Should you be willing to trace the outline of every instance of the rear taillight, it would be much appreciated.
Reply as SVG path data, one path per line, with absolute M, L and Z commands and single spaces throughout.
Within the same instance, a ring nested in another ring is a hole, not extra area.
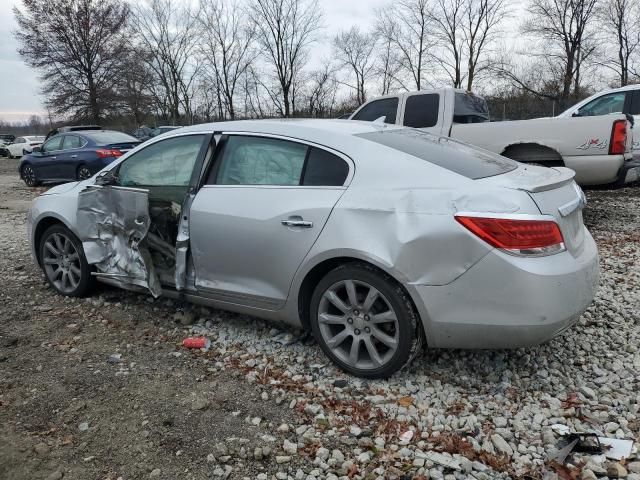
M 547 255 L 560 252 L 565 250 L 564 239 L 557 223 L 552 220 L 497 218 L 474 216 L 456 215 L 456 220 L 462 225 L 477 236 L 491 245 L 508 253 L 519 255 Z
M 95 151 L 99 158 L 103 158 L 118 157 L 122 155 L 122 152 L 118 150 L 114 149 L 98 149 Z
M 613 124 L 610 143 L 609 154 L 624 154 L 626 150 L 627 136 L 627 120 L 616 120 Z

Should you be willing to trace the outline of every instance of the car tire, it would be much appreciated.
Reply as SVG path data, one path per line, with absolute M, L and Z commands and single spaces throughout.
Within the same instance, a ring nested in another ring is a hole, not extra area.
M 371 379 L 388 377 L 409 364 L 421 349 L 423 336 L 418 315 L 408 294 L 394 279 L 372 266 L 362 263 L 350 263 L 338 267 L 328 273 L 317 285 L 312 296 L 310 306 L 310 322 L 313 333 L 324 353 L 339 367 L 350 374 Z
M 91 275 L 92 269 L 88 264 L 80 241 L 69 229 L 59 224 L 50 227 L 45 231 L 41 238 L 38 252 L 40 263 L 48 283 L 61 295 L 73 297 L 80 297 L 86 295 L 95 284 L 95 278 Z
M 79 181 L 85 180 L 92 177 L 93 175 L 89 169 L 86 165 L 81 165 L 77 168 L 76 175 L 76 179 Z
M 21 168 L 21 175 L 23 180 L 27 186 L 32 187 L 38 186 L 41 183 L 37 179 L 35 168 L 31 165 L 26 165 Z

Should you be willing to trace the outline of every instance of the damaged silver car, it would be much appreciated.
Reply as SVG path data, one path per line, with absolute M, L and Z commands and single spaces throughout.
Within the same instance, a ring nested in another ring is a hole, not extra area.
M 176 130 L 137 147 L 88 180 L 56 186 L 34 200 L 29 216 L 29 233 L 34 256 L 52 287 L 64 296 L 86 295 L 95 280 L 121 287 L 286 322 L 312 332 L 326 355 L 345 371 L 368 378 L 386 377 L 410 362 L 425 344 L 432 348 L 504 348 L 534 345 L 549 340 L 573 324 L 592 301 L 599 277 L 597 247 L 581 221 L 585 198 L 569 169 L 527 166 L 446 138 L 411 129 L 365 122 L 264 120 L 206 124 Z

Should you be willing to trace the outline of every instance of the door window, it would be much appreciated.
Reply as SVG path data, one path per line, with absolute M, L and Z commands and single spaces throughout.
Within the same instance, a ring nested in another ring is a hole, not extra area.
M 403 125 L 415 128 L 426 128 L 435 126 L 438 120 L 439 98 L 439 94 L 420 94 L 408 96 L 406 100 Z
M 25 143 L 25 142 L 24 138 L 20 137 L 19 137 L 13 142 L 16 144 L 21 143 Z
M 63 140 L 62 147 L 63 150 L 75 149 L 81 147 L 83 142 L 81 138 L 75 135 L 66 135 Z
M 373 101 L 366 105 L 359 111 L 356 114 L 352 119 L 355 120 L 374 121 L 379 118 L 384 116 L 385 118 L 384 122 L 390 124 L 395 124 L 396 120 L 396 114 L 398 106 L 398 97 L 394 97 Z
M 187 135 L 167 139 L 153 144 L 134 154 L 122 162 L 118 169 L 118 184 L 122 186 L 188 186 L 194 166 L 204 139 L 205 135 Z
M 216 184 L 223 185 L 299 185 L 308 149 L 306 145 L 279 139 L 245 136 L 230 136 L 225 144 L 217 177 Z
M 52 138 L 43 145 L 42 150 L 43 153 L 49 153 L 53 151 L 56 151 L 61 150 L 61 145 L 63 138 L 62 136 L 57 136 Z
M 579 116 L 596 116 L 614 113 L 622 113 L 625 102 L 625 92 L 616 92 L 614 93 L 606 94 L 590 102 L 586 105 L 579 109 Z

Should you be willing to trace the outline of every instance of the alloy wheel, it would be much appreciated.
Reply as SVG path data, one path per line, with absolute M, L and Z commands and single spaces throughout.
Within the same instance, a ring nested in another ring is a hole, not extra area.
M 26 184 L 27 185 L 31 187 L 36 185 L 36 176 L 35 171 L 33 167 L 29 165 L 28 165 L 24 167 L 23 168 L 23 178 Z
M 368 283 L 354 280 L 342 280 L 329 287 L 322 295 L 318 308 L 318 326 L 323 339 L 334 355 L 349 366 L 360 369 L 376 369 L 388 363 L 398 348 L 399 342 L 399 327 L 397 315 L 390 303 L 381 292 Z
M 42 262 L 47 276 L 51 283 L 62 293 L 72 293 L 78 286 L 81 279 L 81 272 L 80 255 L 70 238 L 63 234 L 63 233 L 52 233 L 45 241 L 44 245 Z
M 79 167 L 77 172 L 77 176 L 79 180 L 85 180 L 92 177 L 92 174 L 90 170 L 85 166 L 80 166 L 82 167 Z

